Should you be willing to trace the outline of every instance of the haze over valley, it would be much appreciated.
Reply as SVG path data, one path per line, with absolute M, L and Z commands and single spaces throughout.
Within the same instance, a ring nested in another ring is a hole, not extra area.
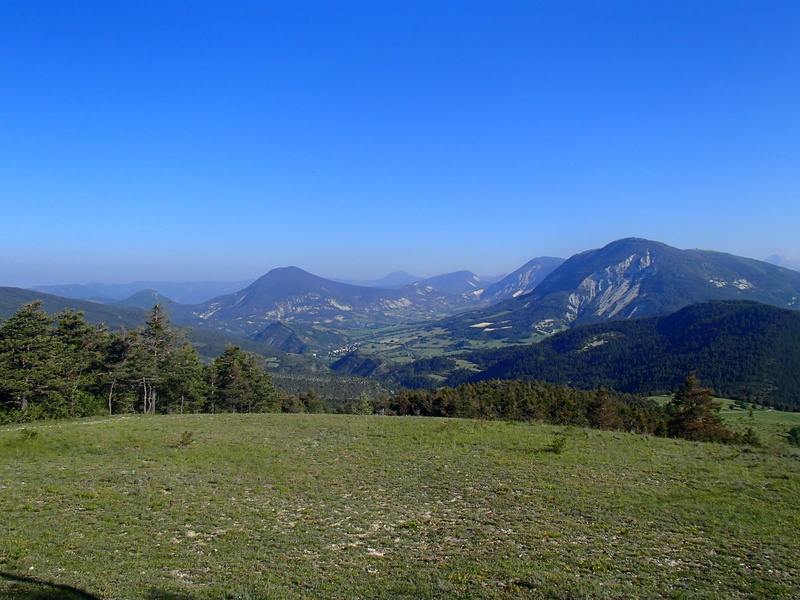
M 501 373 L 485 352 L 519 349 L 561 339 L 560 333 L 587 327 L 585 352 L 604 365 L 598 373 L 589 369 L 569 374 L 561 367 L 531 371 L 523 362 L 508 363 L 508 355 L 497 355 L 508 364 L 502 378 L 532 377 L 589 387 L 600 385 L 642 393 L 664 392 L 677 385 L 688 372 L 698 370 L 717 387 L 734 395 L 789 405 L 794 404 L 794 386 L 785 387 L 785 373 L 763 370 L 745 376 L 741 366 L 723 374 L 707 360 L 678 349 L 682 345 L 711 344 L 708 351 L 723 352 L 722 342 L 690 341 L 682 337 L 720 328 L 716 314 L 742 315 L 754 306 L 768 305 L 791 313 L 769 319 L 785 320 L 788 332 L 800 306 L 800 272 L 772 264 L 709 250 L 681 250 L 653 240 L 626 237 L 596 249 L 588 249 L 567 259 L 547 257 L 534 258 L 506 276 L 484 279 L 466 270 L 420 280 L 403 272 L 378 281 L 346 283 L 319 277 L 294 266 L 274 269 L 248 284 L 143 282 L 139 284 L 42 287 L 26 292 L 6 287 L 4 310 L 8 317 L 26 297 L 30 301 L 45 292 L 72 294 L 74 300 L 54 295 L 43 305 L 50 310 L 68 306 L 84 311 L 90 321 L 136 328 L 155 303 L 166 308 L 175 324 L 190 328 L 190 340 L 210 360 L 223 351 L 225 343 L 239 344 L 264 356 L 275 371 L 318 378 L 323 373 L 365 377 L 386 389 L 454 384 L 486 377 L 480 373 Z M 612 338 L 617 346 L 625 337 L 630 361 L 641 352 L 646 328 L 591 334 L 592 324 L 669 316 L 691 306 L 701 307 L 694 317 L 706 325 L 686 326 L 672 355 L 658 359 L 659 364 L 675 364 L 660 376 L 643 367 L 634 379 L 613 362 L 602 363 L 601 356 Z M 730 334 L 724 343 L 751 344 L 755 349 L 768 330 L 755 322 Z M 203 302 L 189 303 L 173 302 L 163 291 L 184 295 L 223 292 Z M 757 360 L 757 365 L 772 364 L 771 354 L 797 345 L 774 338 L 771 349 Z M 750 378 L 747 386 L 732 385 L 728 379 Z M 727 313 L 712 303 L 733 303 Z M 131 293 L 137 286 L 153 284 L 162 289 L 147 288 Z M 117 297 L 122 299 L 97 297 L 98 292 Z M 437 367 L 422 366 L 436 358 Z

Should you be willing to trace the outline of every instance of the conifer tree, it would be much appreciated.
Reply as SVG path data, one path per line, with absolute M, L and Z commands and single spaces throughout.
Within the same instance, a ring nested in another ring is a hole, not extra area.
M 61 392 L 69 404 L 69 416 L 76 417 L 102 413 L 102 401 L 99 394 L 100 388 L 99 376 L 103 357 L 110 338 L 104 328 L 91 326 L 84 320 L 83 313 L 67 309 L 54 316 L 57 324 L 52 334 L 60 345 L 60 355 L 56 357 L 60 378 Z
M 42 301 L 36 301 L 25 305 L 0 327 L 0 400 L 7 410 L 15 411 L 24 419 L 34 419 L 42 416 L 64 416 L 63 398 L 58 391 L 60 378 L 57 360 L 61 353 L 60 343 L 52 334 L 53 318 L 47 315 L 41 308 Z
M 599 389 L 595 393 L 588 406 L 587 413 L 587 417 L 589 424 L 592 428 L 613 430 L 620 428 L 622 422 L 617 413 L 606 389 Z
M 269 376 L 256 355 L 242 350 L 239 346 L 228 345 L 224 353 L 216 358 L 209 371 L 209 402 L 208 411 L 213 412 L 276 412 L 280 407 L 277 392 Z
M 354 414 L 366 415 L 370 415 L 374 413 L 374 408 L 367 395 L 362 392 L 359 397 L 358 401 L 354 404 L 353 410 Z
M 667 423 L 667 432 L 670 437 L 677 437 L 691 440 L 728 442 L 734 440 L 735 435 L 723 422 L 719 415 L 720 405 L 712 400 L 711 390 L 701 387 L 700 383 L 693 375 L 686 379 L 682 388 L 675 393 L 673 399 L 666 408 L 668 414 Z

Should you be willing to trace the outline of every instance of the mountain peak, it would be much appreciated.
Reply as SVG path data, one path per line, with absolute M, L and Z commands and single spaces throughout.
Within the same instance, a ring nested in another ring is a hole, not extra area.
M 156 304 L 160 304 L 165 306 L 172 301 L 152 288 L 148 288 L 140 291 L 123 300 L 112 303 L 117 306 L 124 307 L 150 309 Z
M 256 293 L 261 294 L 266 293 L 270 296 L 284 296 L 301 292 L 326 290 L 331 286 L 342 285 L 310 273 L 296 266 L 286 266 L 272 269 L 264 275 L 259 278 L 248 287 L 234 295 L 246 295 Z
M 796 271 L 800 271 L 800 260 L 796 260 L 790 257 L 774 254 L 765 259 L 765 262 L 781 267 L 791 269 Z
M 531 260 L 521 267 L 497 282 L 487 287 L 483 294 L 483 300 L 492 303 L 506 299 L 523 295 L 531 292 L 559 266 L 565 261 L 561 258 L 549 257 L 539 257 Z
M 310 275 L 310 273 L 298 267 L 294 266 L 288 266 L 284 267 L 278 267 L 270 270 L 263 276 L 273 276 L 300 275 Z
M 524 339 L 535 333 L 542 334 L 584 323 L 670 313 L 690 304 L 714 300 L 749 300 L 786 308 L 798 308 L 800 304 L 800 275 L 763 262 L 708 250 L 680 250 L 659 242 L 637 238 L 625 238 L 610 243 L 599 249 L 589 250 L 573 256 L 556 269 L 530 293 L 505 301 L 502 310 L 493 306 L 492 312 L 479 311 L 453 319 L 449 327 L 466 331 L 473 337 L 492 331 L 491 336 Z M 503 323 L 496 323 L 492 315 L 502 313 Z

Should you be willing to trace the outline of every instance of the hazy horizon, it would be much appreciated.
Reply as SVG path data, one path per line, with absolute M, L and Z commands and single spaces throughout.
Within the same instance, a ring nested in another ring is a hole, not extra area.
M 105 285 L 123 285 L 139 283 L 238 283 L 249 284 L 274 269 L 288 267 L 297 267 L 314 275 L 328 279 L 347 282 L 372 281 L 377 281 L 394 274 L 402 272 L 420 279 L 425 279 L 465 270 L 484 278 L 496 278 L 508 275 L 528 262 L 527 261 L 507 270 L 494 272 L 477 272 L 467 267 L 444 272 L 429 273 L 422 273 L 410 272 L 404 269 L 382 272 L 370 277 L 343 277 L 309 271 L 300 265 L 280 265 L 272 267 L 261 273 L 248 277 L 233 279 L 165 279 L 147 278 L 107 280 L 91 279 L 84 281 L 60 281 L 53 283 L 35 283 L 10 287 L 32 288 L 37 287 L 49 287 L 69 285 L 79 285 L 90 286 L 94 284 Z M 796 270 L 800 270 L 800 262 L 793 258 L 781 255 L 771 255 L 767 258 L 745 257 L 763 261 L 777 258 L 788 264 L 773 263 L 779 266 Z M 530 259 L 549 257 L 553 255 L 541 255 Z M 558 258 L 568 259 L 573 255 Z M 586 248 L 582 250 L 592 250 L 597 248 Z M 712 248 L 702 248 L 706 250 L 716 250 Z M 660 240 L 651 240 L 657 242 Z
M 256 278 L 274 268 L 293 265 L 322 277 L 353 280 L 378 279 L 401 269 L 421 278 L 466 269 L 481 275 L 507 274 L 537 256 L 569 256 L 626 237 L 642 237 L 680 248 L 705 248 L 761 260 L 774 254 L 800 259 L 800 167 L 800 4 L 791 1 L 631 3 L 627 2 L 421 1 L 386 3 L 359 1 L 184 3 L 145 0 L 133 3 L 10 1 L 0 5 L 0 59 L 5 93 L 0 96 L 0 191 L 4 221 L 0 243 L 0 285 L 23 287 L 95 282 L 172 281 L 241 281 Z

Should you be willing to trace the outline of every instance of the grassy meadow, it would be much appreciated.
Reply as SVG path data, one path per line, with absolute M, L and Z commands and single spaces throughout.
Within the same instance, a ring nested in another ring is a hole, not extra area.
M 420 598 L 797 598 L 800 594 L 800 455 L 778 435 L 800 421 L 800 415 L 788 415 L 774 427 L 775 411 L 754 411 L 752 422 L 765 439 L 765 448 L 734 447 L 610 432 L 506 422 L 339 415 L 229 415 L 123 416 L 0 428 L 0 599 L 44 600 L 88 598 L 71 587 L 103 599 Z M 752 419 L 740 410 L 733 418 Z M 34 580 L 68 587 L 37 585 Z

